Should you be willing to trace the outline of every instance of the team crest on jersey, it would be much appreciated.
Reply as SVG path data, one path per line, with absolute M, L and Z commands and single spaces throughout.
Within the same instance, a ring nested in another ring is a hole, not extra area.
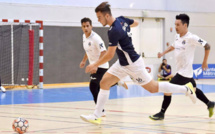
M 199 39 L 198 41 L 201 45 L 203 42 L 203 40 Z
M 186 43 L 185 39 L 184 41 L 183 39 L 182 44 L 185 45 Z
M 100 47 L 100 49 L 103 48 L 103 43 L 99 44 Z
M 91 46 L 91 42 L 89 42 L 88 45 Z
M 139 83 L 143 82 L 144 81 L 140 78 L 138 78 L 135 80 Z

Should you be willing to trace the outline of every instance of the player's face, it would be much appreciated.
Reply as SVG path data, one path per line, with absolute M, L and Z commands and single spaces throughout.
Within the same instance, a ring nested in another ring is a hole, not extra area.
M 184 25 L 181 20 L 176 20 L 175 23 L 175 28 L 177 33 L 180 34 L 185 32 L 183 31 L 186 31 L 187 26 L 186 22 Z
M 99 22 L 104 26 L 108 25 L 107 24 L 107 20 L 104 14 L 100 12 L 97 12 L 96 14 Z
M 84 33 L 84 34 L 88 35 L 91 34 L 92 29 L 92 25 L 90 25 L 90 22 L 83 22 L 82 25 L 82 29 Z

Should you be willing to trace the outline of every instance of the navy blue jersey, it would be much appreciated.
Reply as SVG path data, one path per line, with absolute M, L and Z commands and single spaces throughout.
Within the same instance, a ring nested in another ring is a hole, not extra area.
M 134 49 L 132 42 L 132 40 L 130 30 L 130 25 L 134 23 L 134 20 L 129 19 L 122 16 L 121 16 L 117 18 L 116 19 L 111 26 L 108 32 L 109 42 L 109 46 L 117 46 L 116 52 L 118 56 L 120 64 L 120 65 L 125 66 L 130 64 L 136 61 L 140 56 L 141 55 L 138 55 Z

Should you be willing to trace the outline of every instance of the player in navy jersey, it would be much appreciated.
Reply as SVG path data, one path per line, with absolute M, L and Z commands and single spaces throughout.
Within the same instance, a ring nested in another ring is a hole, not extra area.
M 81 23 L 83 32 L 83 47 L 85 51 L 84 57 L 80 63 L 80 68 L 84 68 L 85 65 L 87 60 L 89 61 L 89 64 L 91 64 L 95 63 L 98 59 L 104 55 L 106 51 L 106 47 L 103 40 L 102 39 L 97 33 L 92 30 L 92 28 L 93 28 L 91 19 L 84 17 L 86 18 L 81 19 Z M 95 105 L 97 101 L 97 97 L 100 89 L 100 84 L 99 84 L 103 76 L 108 69 L 109 67 L 109 63 L 107 62 L 97 67 L 96 70 L 92 70 L 90 73 L 90 79 L 89 87 L 95 103 Z M 120 81 L 116 84 L 123 87 L 126 89 L 128 89 L 128 88 L 125 82 Z M 103 110 L 103 117 L 107 116 L 106 115 L 105 110 Z
M 82 115 L 80 116 L 82 120 L 95 124 L 100 124 L 101 122 L 102 111 L 106 102 L 108 101 L 110 91 L 109 90 L 112 85 L 117 82 L 121 79 L 129 75 L 133 79 L 134 83 L 141 85 L 145 89 L 152 93 L 160 92 L 169 93 L 183 93 L 188 95 L 195 104 L 196 98 L 195 92 L 191 83 L 186 84 L 186 86 L 176 85 L 169 83 L 159 83 L 153 80 L 145 68 L 144 62 L 142 58 L 136 52 L 133 47 L 131 35 L 130 31 L 130 27 L 134 27 L 138 25 L 138 22 L 121 16 L 117 18 L 113 17 L 111 13 L 110 6 L 107 2 L 102 2 L 95 10 L 96 14 L 99 22 L 104 26 L 109 25 L 110 27 L 109 32 L 108 30 L 109 46 L 107 52 L 96 62 L 87 66 L 85 71 L 87 74 L 99 66 L 111 60 L 116 52 L 118 56 L 119 60 L 116 61 L 108 70 L 104 75 L 100 83 L 100 91 L 98 96 L 97 101 L 96 107 L 94 113 L 89 115 Z

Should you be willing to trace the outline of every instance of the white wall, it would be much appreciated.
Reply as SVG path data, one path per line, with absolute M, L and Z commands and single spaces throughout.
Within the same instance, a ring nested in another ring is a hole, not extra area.
M 213 0 L 107 0 L 111 5 L 114 8 L 138 9 L 151 10 L 155 10 L 174 11 L 180 11 L 199 12 L 215 12 L 215 7 L 214 9 L 215 1 Z M 7 3 L 14 3 L 29 4 L 48 5 L 68 6 L 85 7 L 95 7 L 105 0 L 0 0 L 0 2 Z
M 80 20 L 84 17 L 89 17 L 93 20 L 93 25 L 96 26 L 102 27 L 100 23 L 98 23 L 94 10 L 94 8 L 88 7 L 75 7 L 67 6 L 45 5 L 36 5 L 16 4 L 0 3 L 0 13 L 1 11 L 0 18 L 3 19 L 22 19 L 39 20 L 43 20 L 45 25 L 76 26 L 80 26 Z M 190 31 L 198 35 L 209 42 L 212 46 L 211 51 L 212 51 L 209 58 L 209 63 L 214 63 L 214 60 L 215 54 L 212 52 L 215 51 L 215 46 L 214 48 L 215 41 L 214 37 L 215 33 L 215 13 L 195 13 L 187 12 L 191 18 Z M 150 18 L 160 18 L 164 19 L 164 42 L 172 42 L 174 38 L 175 34 L 175 30 L 172 32 L 169 31 L 170 27 L 174 28 L 175 15 L 181 13 L 179 12 L 155 11 L 146 10 L 130 9 L 112 9 L 113 15 L 118 16 L 122 15 L 131 17 L 136 18 L 141 18 L 145 17 Z M 203 56 L 203 51 L 199 48 L 196 52 L 195 63 L 201 63 Z M 166 55 L 167 60 L 172 66 L 174 71 L 174 66 L 173 53 L 171 53 Z M 156 58 L 150 59 L 146 59 L 146 64 L 156 64 L 156 65 L 160 64 L 160 60 L 154 59 Z

